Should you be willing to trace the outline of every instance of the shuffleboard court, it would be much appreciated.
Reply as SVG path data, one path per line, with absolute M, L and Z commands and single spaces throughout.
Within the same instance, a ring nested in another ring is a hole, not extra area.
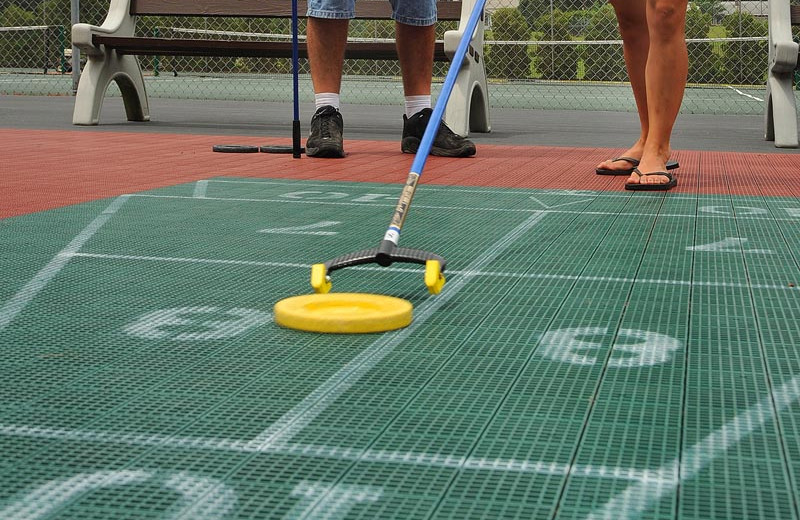
M 784 197 L 492 188 L 426 185 L 417 192 L 400 244 L 437 252 L 449 260 L 443 293 L 432 297 L 423 285 L 423 270 L 408 265 L 355 267 L 335 272 L 333 291 L 378 293 L 404 298 L 414 303 L 414 321 L 406 328 L 381 334 L 325 335 L 279 328 L 271 318 L 274 303 L 290 295 L 309 293 L 310 264 L 379 243 L 399 193 L 397 184 L 220 177 L 3 219 L 0 234 L 6 253 L 0 260 L 0 374 L 0 519 L 75 518 L 371 518 L 553 518 L 797 518 L 800 459 L 800 292 L 800 198 Z

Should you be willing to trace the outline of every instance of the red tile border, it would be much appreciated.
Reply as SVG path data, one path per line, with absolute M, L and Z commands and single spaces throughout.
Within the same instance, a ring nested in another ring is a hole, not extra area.
M 398 143 L 391 141 L 347 141 L 349 156 L 343 159 L 294 158 L 290 155 L 260 154 L 223 154 L 211 152 L 214 144 L 262 144 L 258 138 L 200 135 L 0 129 L 6 154 L 0 166 L 0 218 L 28 213 L 203 179 L 222 176 L 397 183 L 405 182 L 413 156 L 400 154 Z M 429 157 L 423 175 L 423 183 L 446 185 L 523 188 L 609 190 L 621 191 L 626 178 L 593 175 L 597 163 L 622 151 L 617 149 L 481 145 L 478 139 L 478 156 L 466 159 Z M 765 154 L 701 151 L 676 151 L 674 157 L 682 164 L 677 173 L 680 185 L 671 193 L 688 193 L 779 196 L 798 196 L 799 189 L 793 183 L 800 173 L 800 154 Z

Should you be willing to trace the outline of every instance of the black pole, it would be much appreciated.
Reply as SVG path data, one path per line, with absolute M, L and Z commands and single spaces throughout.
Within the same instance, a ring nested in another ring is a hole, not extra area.
M 72 44 L 72 90 L 74 95 L 77 91 L 81 72 L 80 67 L 80 49 Z M 71 24 L 73 25 L 79 23 L 80 19 L 79 13 L 80 5 L 79 0 L 71 0 Z
M 301 133 L 299 117 L 299 90 L 298 71 L 299 67 L 298 16 L 298 11 L 297 0 L 292 0 L 292 44 L 293 78 L 293 148 L 293 158 L 301 158 Z

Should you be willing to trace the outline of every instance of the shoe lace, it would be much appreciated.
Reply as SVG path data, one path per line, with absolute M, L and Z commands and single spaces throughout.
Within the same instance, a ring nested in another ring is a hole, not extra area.
M 330 117 L 322 116 L 320 122 L 320 130 L 322 138 L 328 138 L 331 136 L 329 127 Z
M 440 138 L 447 138 L 456 135 L 445 123 L 444 121 L 440 121 L 439 126 L 437 130 L 436 137 Z M 431 113 L 429 110 L 428 113 L 424 115 L 420 118 L 421 131 L 424 133 L 424 131 L 430 121 Z
M 449 137 L 457 135 L 442 121 L 443 122 L 440 122 L 438 133 L 444 137 Z
M 436 142 L 454 142 L 460 140 L 461 136 L 457 134 L 448 127 L 444 121 L 440 121 L 439 127 L 436 136 Z

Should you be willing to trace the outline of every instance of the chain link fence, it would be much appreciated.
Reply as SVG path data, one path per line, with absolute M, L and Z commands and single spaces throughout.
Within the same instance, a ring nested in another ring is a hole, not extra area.
M 614 10 L 604 0 L 488 0 L 484 53 L 491 107 L 594 110 L 635 110 L 626 74 Z M 687 17 L 687 39 L 690 59 L 689 82 L 682 110 L 691 113 L 763 114 L 768 52 L 767 0 L 737 1 L 699 0 L 691 2 Z M 0 94 L 72 95 L 70 32 L 71 0 L 0 0 Z M 291 100 L 291 60 L 285 59 L 178 57 L 140 57 L 150 96 L 205 99 Z M 190 38 L 279 40 L 291 39 L 291 24 L 289 19 L 145 17 L 138 20 L 137 31 L 141 35 Z M 395 61 L 347 60 L 342 90 L 343 102 L 356 104 L 398 104 L 403 101 L 399 66 Z M 391 21 L 353 20 L 350 27 L 350 37 L 392 41 L 394 29 Z M 108 0 L 80 0 L 79 20 L 100 25 L 108 10 Z M 301 60 L 301 101 L 313 100 L 307 60 Z M 447 71 L 447 63 L 435 63 L 434 94 Z M 444 21 L 436 26 L 439 39 L 457 23 Z M 300 38 L 305 35 L 305 21 L 300 19 Z

